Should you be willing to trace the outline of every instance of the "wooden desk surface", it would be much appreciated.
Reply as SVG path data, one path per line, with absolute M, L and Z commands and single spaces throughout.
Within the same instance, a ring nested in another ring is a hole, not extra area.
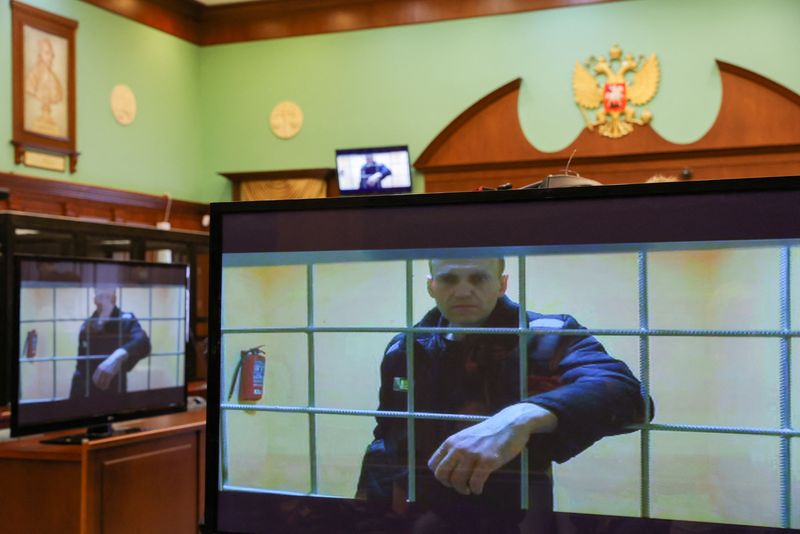
M 7 441 L 0 442 L 0 458 L 29 458 L 35 456 L 37 460 L 80 461 L 83 448 L 94 450 L 149 438 L 153 436 L 164 436 L 189 431 L 205 425 L 206 417 L 206 409 L 197 409 L 159 416 L 115 423 L 114 428 L 119 429 L 138 427 L 142 431 L 133 433 L 86 441 L 79 445 L 42 444 L 42 440 L 76 433 L 76 429 L 66 430 L 11 439 Z

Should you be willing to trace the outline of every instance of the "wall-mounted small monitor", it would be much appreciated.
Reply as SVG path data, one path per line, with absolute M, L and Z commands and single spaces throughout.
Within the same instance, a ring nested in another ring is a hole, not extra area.
M 408 146 L 392 146 L 354 149 L 344 149 L 336 151 L 336 165 L 340 192 L 344 195 L 353 194 L 361 195 L 366 194 L 406 193 L 411 191 L 411 170 Z
M 12 399 L 11 433 L 15 436 L 75 427 L 90 427 L 87 432 L 75 437 L 74 441 L 112 432 L 111 422 L 186 410 L 185 352 L 188 330 L 188 266 L 180 265 L 33 256 L 16 256 L 14 268 L 14 313 L 10 331 L 14 332 L 11 385 Z

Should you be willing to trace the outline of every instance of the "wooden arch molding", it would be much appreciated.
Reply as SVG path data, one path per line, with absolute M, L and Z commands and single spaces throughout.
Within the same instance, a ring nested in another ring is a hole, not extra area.
M 720 110 L 712 127 L 700 140 L 689 144 L 677 144 L 666 140 L 649 127 L 636 127 L 632 133 L 620 139 L 609 139 L 584 129 L 568 147 L 556 152 L 539 152 L 525 137 L 518 118 L 518 101 L 521 79 L 516 79 L 485 96 L 452 121 L 429 145 L 413 164 L 424 175 L 428 192 L 473 190 L 480 186 L 494 187 L 506 183 L 519 187 L 538 181 L 547 175 L 561 173 L 569 157 L 575 151 L 570 168 L 585 177 L 609 184 L 644 182 L 653 175 L 675 176 L 681 179 L 713 179 L 800 175 L 800 95 L 752 71 L 717 60 L 721 75 L 723 96 Z

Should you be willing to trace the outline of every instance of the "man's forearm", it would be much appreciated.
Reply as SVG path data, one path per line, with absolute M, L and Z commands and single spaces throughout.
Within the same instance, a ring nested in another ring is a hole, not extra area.
M 558 425 L 558 417 L 551 411 L 534 403 L 528 402 L 523 402 L 507 407 L 496 415 L 499 415 L 504 412 L 508 412 L 506 416 L 509 420 L 509 423 L 523 428 L 529 435 L 539 433 L 549 433 L 555 431 Z
M 554 413 L 533 403 L 521 402 L 507 407 L 482 422 L 467 428 L 447 438 L 428 461 L 428 466 L 443 485 L 450 487 L 463 494 L 481 494 L 485 482 L 491 473 L 503 466 L 519 455 L 526 446 L 532 434 L 553 432 L 558 427 L 558 418 Z

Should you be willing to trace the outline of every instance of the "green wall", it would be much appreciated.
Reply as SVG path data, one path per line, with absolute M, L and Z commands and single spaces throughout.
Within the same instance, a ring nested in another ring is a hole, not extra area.
M 78 147 L 82 154 L 76 175 L 53 173 L 14 165 L 11 145 L 0 151 L 0 170 L 61 179 L 201 201 L 228 200 L 231 187 L 218 171 L 270 170 L 333 166 L 336 148 L 408 143 L 414 159 L 454 117 L 487 93 L 517 77 L 523 77 L 519 116 L 530 141 L 540 150 L 555 151 L 568 145 L 582 129 L 582 119 L 572 100 L 571 79 L 574 62 L 593 54 L 606 54 L 613 43 L 636 55 L 656 52 L 662 64 L 662 85 L 650 107 L 654 115 L 653 128 L 672 142 L 689 143 L 701 137 L 713 123 L 720 104 L 720 83 L 715 57 L 755 71 L 800 93 L 800 1 L 788 0 L 635 0 L 464 20 L 207 47 L 201 48 L 77 0 L 28 0 L 30 4 L 77 20 Z M 285 142 L 270 134 L 269 111 L 284 98 L 296 101 L 305 113 L 305 126 L 298 136 Z M 11 139 L 10 38 L 0 39 L 0 110 L 0 139 Z M 112 86 L 126 82 L 137 94 L 139 115 L 130 127 L 116 124 L 107 105 Z M 10 7 L 0 1 L 0 31 L 10 37 Z M 421 176 L 415 176 L 415 190 L 422 190 Z
M 653 127 L 668 140 L 684 143 L 696 140 L 712 125 L 719 107 L 721 85 L 714 58 L 750 68 L 800 93 L 800 3 L 795 0 L 634 0 L 622 2 L 447 22 L 210 47 L 201 50 L 201 97 L 204 125 L 205 197 L 215 199 L 225 194 L 226 185 L 212 175 L 216 171 L 265 170 L 333 166 L 335 148 L 408 143 L 414 159 L 456 115 L 487 93 L 517 77 L 523 77 L 519 114 L 529 140 L 541 150 L 552 151 L 565 147 L 577 136 L 584 123 L 572 100 L 571 79 L 574 62 L 593 54 L 606 54 L 614 42 L 636 55 L 656 52 L 662 63 L 662 85 L 651 106 L 654 116 Z M 268 116 L 272 107 L 284 98 L 296 101 L 304 110 L 305 126 L 295 139 L 282 142 L 268 131 Z
M 199 70 L 199 49 L 194 45 L 77 0 L 26 0 L 27 4 L 79 21 L 76 37 L 76 70 L 77 148 L 81 153 L 76 174 L 52 172 L 14 165 L 12 145 L 6 143 L 0 153 L 0 171 L 157 194 L 168 192 L 176 198 L 203 200 L 200 126 L 198 90 Z M 12 137 L 11 106 L 11 12 L 8 0 L 0 3 L 0 97 L 0 139 L 7 143 Z M 111 90 L 119 82 L 131 87 L 137 98 L 138 114 L 136 120 L 128 127 L 120 126 L 112 116 L 109 103 Z

